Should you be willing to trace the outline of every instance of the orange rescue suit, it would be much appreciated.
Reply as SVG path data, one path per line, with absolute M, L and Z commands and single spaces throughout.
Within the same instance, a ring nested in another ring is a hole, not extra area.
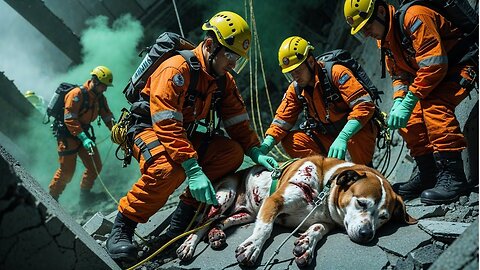
M 369 94 L 358 81 L 349 69 L 341 65 L 334 65 L 332 69 L 332 86 L 338 89 L 341 97 L 337 102 L 328 102 L 328 113 L 324 98 L 324 92 L 319 74 L 324 63 L 318 62 L 314 66 L 315 78 L 315 84 L 313 88 L 304 88 L 302 94 L 308 102 L 308 112 L 311 117 L 325 125 L 341 121 L 346 118 L 347 120 L 356 119 L 362 124 L 362 129 L 351 138 L 348 142 L 347 148 L 353 162 L 361 164 L 368 164 L 372 161 L 378 128 L 371 120 L 375 110 L 375 106 Z M 287 90 L 283 99 L 277 110 L 273 121 L 266 133 L 274 138 L 276 142 L 281 141 L 286 152 L 292 157 L 305 157 L 310 155 L 319 154 L 326 156 L 331 145 L 344 126 L 336 126 L 335 132 L 324 134 L 318 130 L 312 131 L 315 139 L 307 135 L 304 131 L 298 130 L 290 132 L 303 109 L 303 105 L 297 96 L 293 82 Z M 329 120 L 326 119 L 329 114 Z
M 468 90 L 459 84 L 462 78 L 472 82 L 472 71 L 478 74 L 478 66 L 469 63 L 453 65 L 449 61 L 448 56 L 452 51 L 462 33 L 440 14 L 426 7 L 418 5 L 412 5 L 405 13 L 404 26 L 411 38 L 413 47 L 415 51 L 415 57 L 409 56 L 405 48 L 401 47 L 399 30 L 395 25 L 394 20 L 390 19 L 387 35 L 383 41 L 378 41 L 378 46 L 386 51 L 386 67 L 393 79 L 394 98 L 404 97 L 409 90 L 420 99 L 413 111 L 405 129 L 400 129 L 400 133 L 404 138 L 413 157 L 435 152 L 452 151 L 461 151 L 466 147 L 466 143 L 455 115 L 455 108 L 468 94 Z M 394 17 L 395 7 L 389 6 L 389 13 L 390 18 Z
M 150 110 L 152 121 L 152 128 L 147 128 L 135 136 L 135 140 L 141 139 L 146 145 L 158 140 L 160 144 L 149 152 L 150 162 L 147 162 L 136 143 L 133 148 L 133 154 L 139 161 L 141 176 L 126 196 L 121 199 L 118 208 L 121 213 L 133 221 L 144 223 L 164 205 L 171 194 L 185 180 L 186 176 L 181 163 L 190 158 L 200 158 L 199 164 L 209 179 L 214 182 L 224 175 L 234 171 L 241 165 L 245 151 L 259 144 L 258 136 L 250 127 L 247 111 L 231 74 L 226 73 L 225 86 L 220 103 L 220 117 L 228 134 L 231 139 L 218 135 L 213 137 L 202 156 L 198 157 L 197 151 L 204 135 L 197 132 L 187 138 L 186 127 L 192 122 L 203 119 L 207 116 L 212 100 L 213 93 L 218 89 L 217 80 L 208 73 L 202 50 L 203 43 L 193 50 L 201 65 L 196 92 L 200 92 L 193 105 L 183 107 L 191 77 L 189 65 L 182 56 L 178 55 L 165 60 L 148 79 L 145 87 L 140 94 L 150 100 Z M 191 205 L 197 204 L 187 189 L 181 197 L 184 202 Z
M 98 97 L 93 90 L 93 82 L 89 80 L 82 85 L 87 90 L 88 98 L 87 108 L 83 108 L 83 94 L 79 87 L 73 89 L 65 95 L 65 99 L 64 122 L 69 134 L 57 138 L 57 149 L 59 157 L 60 168 L 55 173 L 49 185 L 49 191 L 53 198 L 58 198 L 72 178 L 75 171 L 77 154 L 80 156 L 85 168 L 80 185 L 81 189 L 88 190 L 92 188 L 97 175 L 91 155 L 89 156 L 87 150 L 82 146 L 82 142 L 76 136 L 83 131 L 90 137 L 87 130 L 91 127 L 90 123 L 94 121 L 99 115 L 110 130 L 113 125 L 113 115 L 108 105 L 106 98 L 102 95 Z M 93 158 L 98 172 L 102 170 L 102 163 L 97 149 L 95 146 Z

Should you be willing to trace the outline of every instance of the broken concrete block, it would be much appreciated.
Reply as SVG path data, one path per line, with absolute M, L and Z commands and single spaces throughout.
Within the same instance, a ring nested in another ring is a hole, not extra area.
M 443 221 L 438 221 L 420 220 L 418 226 L 423 230 L 437 239 L 453 240 L 459 237 L 470 225 L 470 223 L 449 222 Z
M 428 269 L 433 270 L 441 270 L 446 269 L 450 270 L 471 269 L 478 269 L 479 261 L 478 255 L 479 245 L 479 234 L 478 219 L 472 223 L 458 239 L 453 242 L 447 250 L 445 250 L 435 263 Z
M 83 226 L 83 227 L 87 233 L 91 236 L 95 234 L 104 235 L 111 232 L 112 226 L 113 228 L 113 223 L 105 218 L 101 213 L 98 212 L 90 218 Z
M 430 206 L 421 206 L 409 207 L 407 211 L 409 215 L 418 220 L 421 219 L 432 217 L 436 217 L 445 215 L 446 211 L 447 210 L 439 205 L 432 205 Z
M 422 247 L 412 252 L 409 256 L 411 256 L 414 262 L 415 266 L 419 269 L 428 269 L 433 263 L 441 254 L 444 251 L 434 245 L 428 245 L 423 247 Z

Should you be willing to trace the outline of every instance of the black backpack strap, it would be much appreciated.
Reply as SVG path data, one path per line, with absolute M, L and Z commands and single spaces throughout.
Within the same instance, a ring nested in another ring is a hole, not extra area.
M 323 79 L 322 82 L 322 86 L 325 94 L 324 97 L 327 101 L 333 102 L 337 102 L 340 98 L 339 90 L 333 85 L 332 72 L 333 65 L 338 64 L 334 62 L 324 62 L 325 67 L 320 67 L 321 69 L 319 73 L 321 78 Z
M 403 5 L 395 12 L 394 17 L 398 25 L 397 27 L 399 28 L 400 32 L 401 45 L 411 57 L 415 58 L 415 51 L 412 44 L 412 41 L 405 28 L 404 27 L 404 23 L 406 11 L 408 8 L 415 4 L 418 4 L 419 1 L 413 1 Z
M 190 77 L 189 91 L 192 90 L 196 90 L 197 85 L 199 76 L 200 64 L 199 60 L 191 50 L 183 50 L 177 52 L 186 60 L 189 65 L 190 69 L 190 73 L 191 79 Z
M 80 86 L 79 88 L 80 88 L 82 95 L 83 102 L 82 100 L 82 105 L 79 111 L 79 116 L 83 114 L 88 110 L 89 106 L 89 98 L 87 90 L 84 86 Z

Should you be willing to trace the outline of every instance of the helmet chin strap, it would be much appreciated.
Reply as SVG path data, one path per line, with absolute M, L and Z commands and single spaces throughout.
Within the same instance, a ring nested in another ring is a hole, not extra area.
M 314 85 L 315 77 L 315 72 L 313 68 L 309 65 L 308 58 L 306 60 L 306 64 L 309 71 L 311 75 L 311 78 L 309 83 L 313 82 Z
M 222 46 L 218 45 L 210 55 L 208 59 L 209 67 L 209 73 L 213 75 L 217 78 L 218 76 L 213 68 L 213 61 L 216 56 L 222 48 Z
M 98 86 L 100 82 L 99 82 L 98 78 L 94 77 L 92 77 L 92 80 L 93 86 L 92 90 L 97 97 L 100 94 L 97 91 L 97 86 Z

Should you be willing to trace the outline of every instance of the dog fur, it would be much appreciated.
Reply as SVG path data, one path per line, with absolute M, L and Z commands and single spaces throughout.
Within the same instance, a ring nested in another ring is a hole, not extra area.
M 377 171 L 366 166 L 321 156 L 313 156 L 295 161 L 283 170 L 275 192 L 269 196 L 270 186 L 272 181 L 271 172 L 260 166 L 256 166 L 227 177 L 216 186 L 219 207 L 211 208 L 207 218 L 217 218 L 222 215 L 229 215 L 208 231 L 208 239 L 212 249 L 218 249 L 226 245 L 226 236 L 224 230 L 229 227 L 256 221 L 252 235 L 239 245 L 235 251 L 237 261 L 242 265 L 250 266 L 254 265 L 273 229 L 274 223 L 295 229 L 315 207 L 316 198 L 326 185 L 330 183 L 330 193 L 316 208 L 299 230 L 304 231 L 294 243 L 293 253 L 298 267 L 310 265 L 317 243 L 335 227 L 343 227 L 352 241 L 366 243 L 373 240 L 376 230 L 393 218 L 411 225 L 417 222 L 408 215 L 403 201 L 399 195 L 395 194 L 386 178 Z M 190 260 L 193 256 L 197 245 L 208 230 L 207 228 L 189 236 L 177 250 L 177 256 L 182 260 Z

